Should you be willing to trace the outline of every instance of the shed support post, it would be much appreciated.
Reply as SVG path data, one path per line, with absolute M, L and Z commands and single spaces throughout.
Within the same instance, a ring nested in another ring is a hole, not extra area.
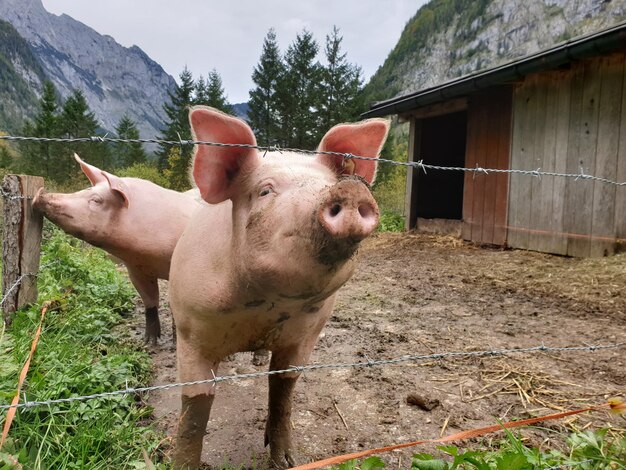
M 421 169 L 415 166 L 407 166 L 407 171 L 405 201 L 405 230 L 415 229 L 417 222 L 417 188 L 419 173 Z M 421 120 L 411 117 L 410 120 L 408 148 L 408 162 L 416 162 L 420 160 L 419 156 L 421 139 Z

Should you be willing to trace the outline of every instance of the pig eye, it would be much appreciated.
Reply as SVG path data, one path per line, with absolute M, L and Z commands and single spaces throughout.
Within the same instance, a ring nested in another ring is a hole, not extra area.
M 262 188 L 259 193 L 259 197 L 262 197 L 274 192 L 274 190 L 271 186 L 267 185 Z
M 90 198 L 89 202 L 91 203 L 98 204 L 102 204 L 103 200 L 103 199 L 100 195 L 96 194 L 95 194 Z

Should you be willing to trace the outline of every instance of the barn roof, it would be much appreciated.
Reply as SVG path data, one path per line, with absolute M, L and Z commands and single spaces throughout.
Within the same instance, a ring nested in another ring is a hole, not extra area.
M 439 85 L 412 93 L 372 104 L 369 111 L 361 115 L 366 118 L 404 113 L 414 109 L 444 101 L 449 99 L 462 97 L 483 89 L 520 79 L 529 74 L 545 70 L 557 68 L 573 61 L 599 55 L 624 48 L 626 44 L 626 21 L 609 28 L 589 35 L 579 37 L 559 44 L 553 47 L 495 67 L 483 70 L 451 80 Z

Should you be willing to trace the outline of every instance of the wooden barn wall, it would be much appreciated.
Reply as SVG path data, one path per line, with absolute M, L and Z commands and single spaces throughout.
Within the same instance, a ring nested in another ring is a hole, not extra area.
M 626 108 L 625 53 L 621 53 L 574 63 L 570 69 L 531 75 L 516 87 L 513 96 L 513 125 L 511 151 L 511 168 L 562 173 L 583 173 L 620 181 L 626 180 Z M 626 238 L 626 188 L 588 180 L 546 176 L 540 177 L 511 174 L 509 184 L 508 231 L 507 244 L 512 247 L 581 257 L 610 255 L 616 251 L 621 239 Z
M 466 157 L 465 166 L 469 168 L 482 168 L 509 169 L 511 121 L 511 88 L 504 87 L 473 95 L 468 104 Z M 464 239 L 487 244 L 504 245 L 506 241 L 508 178 L 507 173 L 496 173 L 486 174 L 478 172 L 474 173 L 467 172 L 464 179 L 463 220 L 462 235 Z

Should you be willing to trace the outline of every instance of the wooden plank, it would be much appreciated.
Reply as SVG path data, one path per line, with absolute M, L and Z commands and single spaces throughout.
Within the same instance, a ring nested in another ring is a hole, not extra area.
M 485 138 L 486 138 L 485 159 L 485 168 L 496 168 L 498 163 L 499 135 L 500 126 L 498 124 L 502 118 L 500 104 L 499 100 L 500 96 L 496 89 L 485 97 L 486 127 Z M 482 214 L 482 230 L 481 239 L 483 243 L 494 244 L 494 227 L 496 198 L 496 173 L 491 173 L 488 175 L 483 175 L 484 195 Z
M 530 76 L 516 93 L 515 102 L 513 140 L 511 162 L 512 169 L 533 170 L 534 156 L 534 123 L 536 106 L 537 76 Z M 531 186 L 529 176 L 513 173 L 510 178 L 509 219 L 508 235 L 507 242 L 511 247 L 527 249 L 529 245 L 529 232 L 531 205 Z
M 612 180 L 617 171 L 617 165 L 622 97 L 624 74 L 624 54 L 617 54 L 604 57 L 600 60 L 600 71 L 601 77 L 598 130 L 596 159 L 594 175 Z M 590 253 L 591 257 L 598 257 L 611 255 L 615 253 L 616 246 L 615 231 L 615 208 L 617 187 L 600 182 L 594 182 L 593 193 L 592 226 L 592 235 Z
M 3 179 L 2 188 L 5 194 L 4 207 L 3 271 L 2 285 L 4 301 L 2 307 L 5 324 L 11 324 L 11 314 L 20 308 L 37 300 L 37 288 L 36 275 L 39 267 L 41 236 L 43 221 L 43 215 L 32 209 L 32 198 L 39 188 L 43 187 L 44 183 L 43 178 L 23 175 L 8 175 Z
M 559 81 L 558 73 L 547 73 L 542 83 L 545 95 L 543 121 L 540 125 L 541 129 L 537 134 L 536 144 L 537 148 L 537 168 L 549 172 L 554 171 L 556 155 L 556 131 L 558 118 L 557 109 Z M 531 249 L 542 252 L 552 252 L 554 211 L 553 200 L 554 177 L 534 177 L 533 182 L 533 206 L 531 232 Z
M 483 232 L 485 187 L 486 179 L 491 177 L 481 172 L 474 172 L 472 176 L 474 188 L 473 190 L 472 225 L 471 240 L 475 242 L 482 243 L 486 242 L 482 239 Z M 482 168 L 486 168 L 486 157 L 488 146 L 489 125 L 488 118 L 488 110 L 487 101 L 485 95 L 481 95 L 477 98 L 476 127 L 475 165 Z
M 574 133 L 578 133 L 577 144 L 577 153 L 571 154 L 569 170 L 573 173 L 584 171 L 587 175 L 595 170 L 595 158 L 598 134 L 599 106 L 601 77 L 597 59 L 581 62 L 582 80 L 575 80 L 572 92 L 572 111 L 574 111 L 574 102 L 580 102 L 580 111 L 579 118 L 574 117 L 572 112 L 570 121 L 572 125 L 570 136 Z M 571 256 L 590 257 L 594 182 L 582 178 L 569 181 L 567 220 L 567 225 L 569 234 L 567 254 Z
M 511 137 L 512 115 L 512 91 L 510 88 L 502 89 L 501 97 L 499 98 L 500 116 L 497 124 L 499 137 L 498 142 L 498 149 L 496 167 L 498 169 L 510 169 Z M 507 223 L 508 192 L 509 178 L 509 173 L 498 173 L 493 176 L 496 182 L 495 195 L 493 243 L 497 245 L 505 245 L 506 241 L 507 231 L 506 227 Z
M 572 73 L 569 71 L 563 71 L 558 73 L 558 90 L 556 108 L 557 117 L 556 128 L 555 150 L 554 171 L 558 173 L 566 173 L 567 169 L 568 155 L 568 147 L 570 128 L 570 117 L 571 95 Z M 567 244 L 568 240 L 565 233 L 564 219 L 566 192 L 566 179 L 563 177 L 553 177 L 553 189 L 552 198 L 553 218 L 551 228 L 552 232 L 551 241 L 551 252 L 557 254 L 565 255 L 567 252 Z
M 406 188 L 405 195 L 405 206 L 406 210 L 405 217 L 405 229 L 408 230 L 414 229 L 417 221 L 417 182 L 419 169 L 412 166 L 407 166 Z M 411 119 L 409 127 L 408 154 L 408 161 L 411 162 L 419 161 L 419 154 L 421 135 L 421 122 L 415 119 Z
M 411 112 L 409 116 L 420 119 L 433 117 L 463 111 L 468 108 L 468 103 L 467 98 L 458 98 L 420 108 Z
M 533 111 L 534 117 L 532 127 L 528 128 L 533 137 L 525 145 L 533 146 L 532 157 L 527 160 L 527 168 L 535 170 L 552 165 L 553 153 L 546 153 L 545 145 L 546 135 L 552 130 L 545 128 L 549 123 L 548 113 L 551 84 L 550 73 L 537 74 L 537 84 L 535 94 L 535 105 Z M 546 237 L 545 233 L 550 224 L 552 207 L 550 199 L 546 200 L 545 196 L 551 185 L 551 179 L 527 176 L 524 183 L 530 185 L 530 207 L 528 223 L 525 227 L 528 231 L 528 249 L 538 251 L 545 251 L 549 248 L 545 242 Z
M 617 182 L 626 182 L 626 62 L 623 71 L 623 82 L 621 106 L 621 113 L 619 135 L 619 143 L 617 161 L 616 178 Z M 622 252 L 626 251 L 626 186 L 619 186 L 616 191 L 615 212 L 615 216 L 614 220 L 615 226 L 614 231 L 617 241 L 616 251 Z
M 471 240 L 472 228 L 474 221 L 473 207 L 474 193 L 474 184 L 473 173 L 469 172 L 465 172 L 464 181 L 462 217 L 463 221 L 462 230 L 462 238 L 465 240 Z M 465 164 L 466 169 L 475 167 L 476 159 L 476 145 L 477 129 L 476 106 L 473 100 L 469 106 L 467 116 L 467 136 L 466 141 Z

